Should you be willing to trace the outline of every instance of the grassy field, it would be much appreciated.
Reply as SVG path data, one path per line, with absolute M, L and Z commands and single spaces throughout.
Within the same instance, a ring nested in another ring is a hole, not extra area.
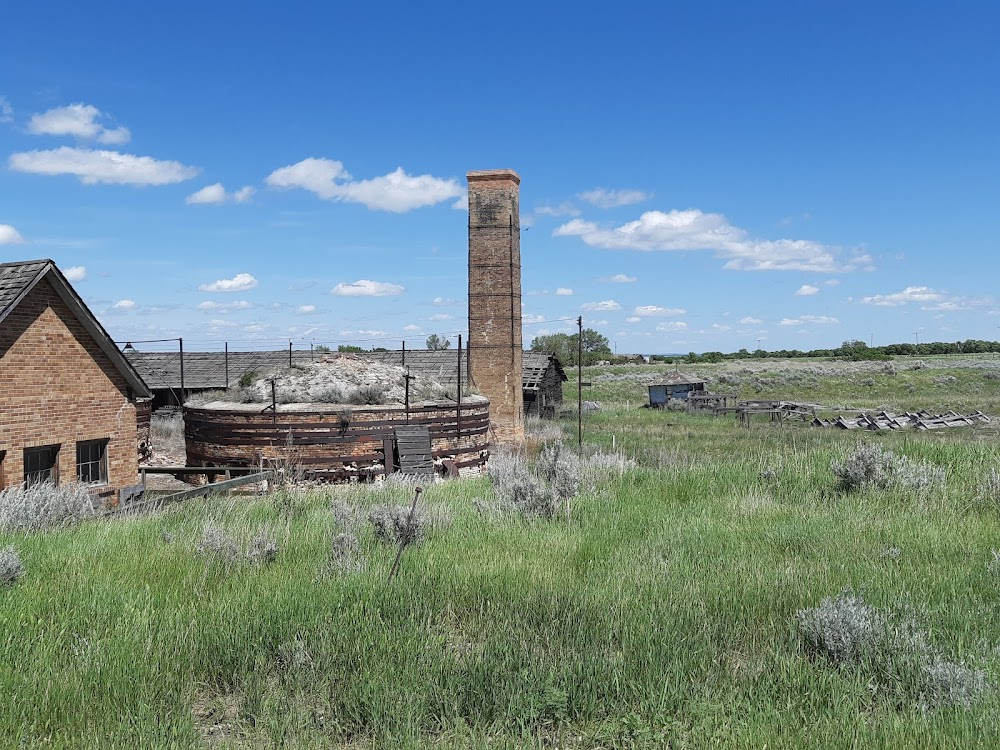
M 733 419 L 640 409 L 652 368 L 588 369 L 586 396 L 603 406 L 585 419 L 585 451 L 623 454 L 636 464 L 620 470 L 593 458 L 568 516 L 532 520 L 477 511 L 494 493 L 487 478 L 439 483 L 420 499 L 437 520 L 423 543 L 407 549 L 396 581 L 385 583 L 396 549 L 378 541 L 363 519 L 373 504 L 407 502 L 411 487 L 280 493 L 255 499 L 193 501 L 161 513 L 29 534 L 0 533 L 0 549 L 13 543 L 27 570 L 19 584 L 0 588 L 0 747 L 260 748 L 664 748 L 741 747 L 990 748 L 1000 746 L 1000 697 L 989 689 L 967 705 L 929 706 L 891 663 L 876 660 L 841 667 L 808 651 L 795 614 L 851 588 L 881 612 L 910 611 L 936 652 L 997 682 L 1000 672 L 1000 577 L 989 564 L 1000 541 L 1000 494 L 989 476 L 1000 467 L 995 424 L 933 432 L 858 433 L 759 422 L 744 430 Z M 1000 361 L 927 360 L 927 368 L 880 372 L 881 365 L 742 363 L 687 368 L 755 395 L 851 406 L 1000 411 L 1000 381 L 987 375 Z M 945 469 L 947 485 L 918 492 L 897 488 L 842 491 L 830 467 L 863 441 Z M 277 541 L 277 557 L 267 564 L 206 547 L 205 527 L 223 530 L 244 551 L 261 532 Z M 360 570 L 331 554 L 331 542 L 347 525 L 357 529 Z M 575 417 L 545 429 L 575 441 Z

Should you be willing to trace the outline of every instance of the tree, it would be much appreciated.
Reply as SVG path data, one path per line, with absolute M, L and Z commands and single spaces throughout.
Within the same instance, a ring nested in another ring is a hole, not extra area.
M 579 334 L 570 335 L 562 333 L 548 335 L 538 336 L 533 339 L 530 347 L 532 351 L 547 352 L 556 356 L 562 364 L 567 366 L 576 365 L 579 345 Z M 607 338 L 596 331 L 588 328 L 583 330 L 583 364 L 589 364 L 611 354 Z
M 430 350 L 446 350 L 451 348 L 451 342 L 446 338 L 443 339 L 436 334 L 431 334 L 426 340 L 426 348 Z
M 314 345 L 314 351 L 318 353 L 328 353 L 332 350 L 327 346 L 322 344 Z
M 338 346 L 337 351 L 341 353 L 360 353 L 365 351 L 363 348 L 355 345 L 348 345 L 342 344 Z

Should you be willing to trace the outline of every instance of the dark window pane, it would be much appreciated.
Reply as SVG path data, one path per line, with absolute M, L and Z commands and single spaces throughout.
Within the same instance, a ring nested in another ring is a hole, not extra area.
M 100 484 L 107 482 L 107 472 L 106 449 L 109 440 L 86 441 L 77 443 L 77 475 L 80 482 Z
M 24 449 L 24 480 L 27 486 L 31 486 L 45 482 L 58 483 L 58 473 L 57 468 L 59 445 L 36 448 Z

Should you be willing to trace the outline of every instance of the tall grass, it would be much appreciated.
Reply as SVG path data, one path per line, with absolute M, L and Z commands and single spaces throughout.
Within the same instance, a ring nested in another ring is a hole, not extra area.
M 0 736 L 11 747 L 392 747 L 409 748 L 994 747 L 1000 744 L 1000 700 L 987 686 L 998 676 L 1000 580 L 988 567 L 1000 542 L 1000 516 L 992 503 L 969 502 L 1000 463 L 1000 451 L 988 427 L 926 433 L 858 434 L 793 425 L 740 427 L 730 419 L 648 412 L 608 399 L 602 411 L 587 418 L 583 478 L 569 514 L 545 518 L 477 513 L 474 500 L 494 498 L 489 477 L 427 486 L 419 501 L 429 517 L 449 519 L 406 550 L 397 579 L 385 583 L 396 549 L 378 540 L 369 519 L 374 508 L 398 506 L 413 497 L 412 485 L 317 489 L 282 497 L 197 500 L 150 516 L 88 522 L 56 530 L 0 533 L 0 550 L 14 543 L 26 575 L 0 592 L 0 692 Z M 950 707 L 929 705 L 917 692 L 872 692 L 872 674 L 821 658 L 804 642 L 796 616 L 851 588 L 876 612 L 916 611 L 929 653 L 948 656 L 933 663 L 935 684 L 952 685 L 944 671 L 964 664 L 983 676 L 983 691 Z M 830 465 L 870 440 L 907 459 L 946 468 L 948 485 L 930 500 L 892 486 L 842 491 Z M 197 552 L 207 528 L 215 528 L 239 550 L 239 565 Z M 242 558 L 263 531 L 279 551 L 269 564 L 248 564 Z

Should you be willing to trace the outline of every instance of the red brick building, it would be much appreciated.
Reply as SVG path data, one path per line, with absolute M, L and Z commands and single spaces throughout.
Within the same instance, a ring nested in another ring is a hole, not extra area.
M 112 501 L 122 487 L 136 484 L 138 471 L 136 401 L 152 397 L 147 387 L 51 260 L 0 264 L 0 488 L 43 481 L 88 483 L 95 495 Z

